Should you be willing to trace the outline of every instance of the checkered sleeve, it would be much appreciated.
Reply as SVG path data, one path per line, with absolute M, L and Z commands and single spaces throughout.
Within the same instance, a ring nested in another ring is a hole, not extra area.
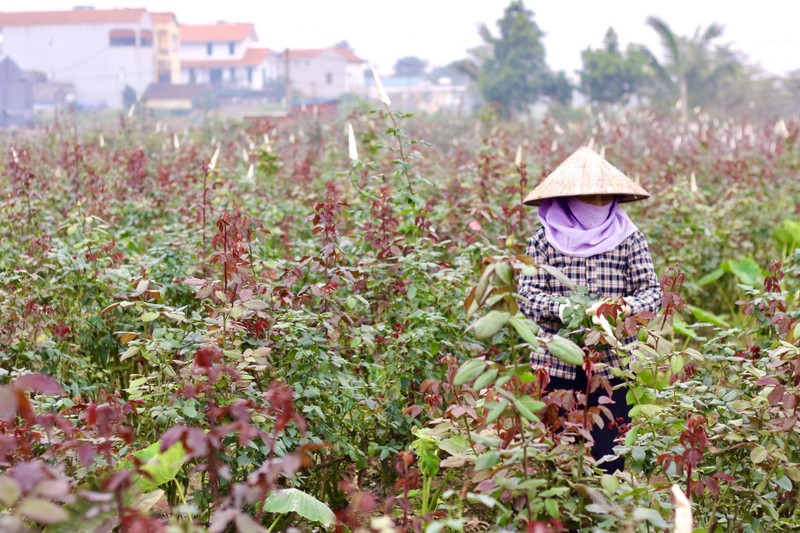
M 648 244 L 643 234 L 638 230 L 631 235 L 630 247 L 628 257 L 627 295 L 625 299 L 630 306 L 633 314 L 638 314 L 644 311 L 659 312 L 662 300 L 662 294 L 659 281 L 654 268 Z
M 538 269 L 536 275 L 521 275 L 518 282 L 518 293 L 521 297 L 520 308 L 523 314 L 537 323 L 547 319 L 558 319 L 559 303 L 551 298 L 548 283 L 548 275 L 543 269 Z M 543 228 L 541 226 L 531 238 L 528 243 L 526 254 L 534 259 L 536 264 L 548 264 L 547 245 Z

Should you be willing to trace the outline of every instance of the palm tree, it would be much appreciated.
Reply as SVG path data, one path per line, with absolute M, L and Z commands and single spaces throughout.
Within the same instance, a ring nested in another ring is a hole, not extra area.
M 725 47 L 717 46 L 712 48 L 712 42 L 723 34 L 723 27 L 717 24 L 711 24 L 703 32 L 699 26 L 691 39 L 676 35 L 662 19 L 652 16 L 647 18 L 646 23 L 658 33 L 666 53 L 664 62 L 659 61 L 647 47 L 640 48 L 654 72 L 659 84 L 679 105 L 682 120 L 688 119 L 688 109 L 692 106 L 707 102 L 715 98 L 720 85 L 724 78 L 735 73 L 740 65 L 737 57 Z

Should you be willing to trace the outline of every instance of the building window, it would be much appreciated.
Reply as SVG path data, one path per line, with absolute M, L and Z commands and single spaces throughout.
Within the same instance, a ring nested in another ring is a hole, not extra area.
M 153 47 L 153 32 L 149 30 L 140 30 L 140 46 L 145 47 Z
M 247 70 L 247 79 L 248 83 L 252 83 L 253 81 L 253 69 L 252 67 L 248 67 Z
M 233 82 L 237 81 L 236 80 L 236 69 L 233 67 L 231 67 L 229 71 L 230 75 L 229 74 L 229 79 Z
M 190 68 L 189 71 L 189 83 L 193 84 L 196 83 L 196 72 L 194 68 Z
M 325 75 L 325 80 L 328 85 L 331 85 L 333 82 L 333 75 L 331 72 L 327 72 Z
M 136 46 L 136 32 L 132 29 L 114 29 L 109 32 L 109 46 Z
M 206 48 L 207 57 L 213 55 L 213 43 L 207 43 Z
M 228 47 L 229 49 L 229 55 L 235 55 L 235 44 L 234 42 L 230 42 Z

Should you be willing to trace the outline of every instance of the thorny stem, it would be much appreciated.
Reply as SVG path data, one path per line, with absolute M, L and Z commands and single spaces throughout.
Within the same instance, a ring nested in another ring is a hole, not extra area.
M 403 163 L 402 167 L 402 171 L 406 178 L 408 187 L 410 194 L 414 194 L 411 178 L 408 173 L 408 163 L 403 148 L 403 143 L 398 132 L 398 125 L 395 117 L 391 110 L 387 111 L 388 116 L 391 120 L 394 127 L 393 130 L 393 135 L 398 141 L 400 159 Z

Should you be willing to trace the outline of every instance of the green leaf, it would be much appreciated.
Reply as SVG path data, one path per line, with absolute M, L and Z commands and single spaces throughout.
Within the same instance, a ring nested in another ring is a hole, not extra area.
M 177 476 L 186 460 L 186 452 L 180 441 L 174 444 L 164 452 L 160 452 L 161 442 L 160 440 L 147 447 L 132 454 L 144 463 L 140 469 L 148 473 L 150 477 L 142 475 L 137 477 L 135 482 L 142 491 L 146 492 L 171 481 Z M 120 468 L 130 468 L 130 461 L 120 461 Z
M 496 263 L 495 272 L 498 277 L 501 281 L 507 285 L 511 285 L 513 282 L 513 269 L 509 263 L 505 261 L 501 261 Z
M 633 419 L 633 417 L 643 416 L 645 418 L 651 418 L 657 415 L 662 409 L 661 407 L 653 404 L 634 405 L 630 411 L 630 415 Z
M 571 340 L 555 335 L 547 342 L 547 346 L 550 353 L 562 361 L 569 364 L 577 366 L 582 366 L 584 359 L 584 354 L 582 349 Z
M 4 475 L 0 475 L 0 502 L 6 507 L 12 507 L 20 497 L 21 493 L 21 489 L 16 480 Z
M 637 521 L 646 521 L 657 527 L 666 528 L 670 526 L 663 517 L 654 509 L 649 509 L 637 507 L 632 514 L 632 518 Z
M 725 274 L 725 270 L 722 268 L 718 268 L 700 278 L 696 283 L 701 287 L 712 283 L 720 278 Z
M 68 513 L 59 505 L 48 500 L 40 498 L 26 498 L 20 505 L 18 509 L 21 514 L 30 519 L 41 524 L 53 524 L 66 521 L 69 517 Z
M 459 369 L 456 374 L 453 381 L 454 385 L 462 385 L 477 378 L 484 370 L 486 366 L 486 362 L 481 359 L 471 359 L 463 364 Z
M 709 324 L 713 324 L 722 328 L 729 328 L 732 326 L 718 315 L 690 304 L 689 309 L 697 320 L 699 322 L 705 322 Z
M 142 322 L 150 322 L 155 320 L 159 318 L 160 314 L 159 312 L 145 312 L 140 318 Z
M 549 498 L 545 500 L 545 508 L 548 514 L 553 518 L 559 518 L 559 511 L 558 504 L 557 500 Z
M 473 388 L 478 391 L 486 387 L 489 383 L 493 382 L 498 374 L 498 370 L 495 368 L 489 368 L 479 376 L 474 383 Z
M 786 491 L 791 491 L 792 489 L 792 483 L 790 479 L 786 476 L 783 476 L 775 480 L 775 483 L 781 488 Z
M 751 450 L 750 457 L 751 461 L 756 464 L 760 463 L 767 459 L 768 455 L 768 451 L 764 447 L 757 445 Z
M 483 339 L 491 337 L 497 333 L 504 326 L 510 321 L 510 315 L 508 312 L 493 310 L 488 313 L 470 326 L 470 328 L 474 330 L 475 336 L 479 339 Z
M 576 290 L 574 283 L 565 275 L 559 270 L 549 265 L 537 265 L 537 267 L 542 269 L 555 278 L 563 285 L 567 288 L 572 291 Z
M 757 263 L 752 258 L 744 258 L 739 260 L 729 260 L 726 262 L 728 265 L 729 271 L 734 274 L 740 283 L 748 286 L 755 287 L 761 283 L 761 271 Z
M 539 341 L 536 336 L 539 330 L 539 326 L 531 320 L 521 315 L 518 315 L 511 318 L 510 322 L 519 336 L 526 342 L 534 348 L 539 345 Z
M 275 491 L 269 494 L 263 504 L 263 508 L 266 512 L 284 514 L 291 512 L 295 512 L 308 520 L 326 525 L 332 524 L 335 520 L 335 515 L 328 506 L 311 495 L 294 488 L 288 488 Z
M 791 252 L 800 245 L 800 222 L 786 219 L 781 222 L 778 226 L 773 229 L 773 236 L 777 243 L 781 248 L 785 248 L 787 252 Z
M 500 400 L 502 401 L 493 404 L 490 408 L 488 402 L 486 406 L 489 407 L 489 410 L 486 417 L 486 423 L 489 424 L 493 423 L 504 412 L 508 405 L 509 401 L 505 399 Z
M 601 478 L 601 485 L 606 491 L 609 496 L 613 496 L 616 492 L 620 485 L 619 479 L 615 476 L 607 474 L 603 474 Z
M 491 450 L 484 453 L 478 457 L 475 463 L 475 470 L 477 471 L 490 469 L 494 467 L 499 462 L 500 456 L 500 452 Z
M 539 418 L 534 414 L 528 408 L 519 398 L 514 398 L 513 402 L 515 406 L 519 412 L 521 416 L 530 422 L 538 422 Z

